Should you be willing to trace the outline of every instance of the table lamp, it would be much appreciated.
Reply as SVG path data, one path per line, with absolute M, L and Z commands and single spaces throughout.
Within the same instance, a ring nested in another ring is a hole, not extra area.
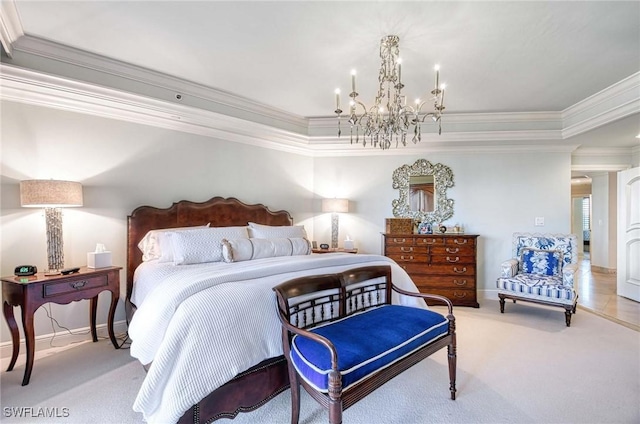
M 60 270 L 64 267 L 64 260 L 62 226 L 62 214 L 60 208 L 65 207 L 83 207 L 83 200 L 82 185 L 78 182 L 54 180 L 26 180 L 20 182 L 20 199 L 22 207 L 37 207 L 45 209 L 47 242 L 48 268 L 49 272 Z
M 322 200 L 322 212 L 332 212 L 331 243 L 331 248 L 338 248 L 339 219 L 338 213 L 344 213 L 348 212 L 349 203 L 348 199 L 332 198 L 327 198 Z

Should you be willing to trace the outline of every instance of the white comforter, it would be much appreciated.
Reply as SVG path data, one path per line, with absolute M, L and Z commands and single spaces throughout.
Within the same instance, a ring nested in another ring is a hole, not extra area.
M 152 363 L 133 406 L 134 410 L 142 413 L 146 421 L 153 423 L 175 422 L 194 404 L 239 373 L 268 358 L 282 355 L 281 326 L 276 314 L 276 302 L 272 287 L 289 279 L 307 275 L 338 272 L 359 266 L 391 264 L 394 284 L 411 291 L 418 291 L 409 276 L 394 262 L 384 256 L 340 253 L 263 259 L 222 265 L 218 263 L 176 266 L 165 264 L 144 264 L 136 275 L 137 279 L 151 275 L 153 287 L 145 286 L 134 299 L 138 307 L 128 331 L 131 339 L 131 355 L 145 364 Z M 426 308 L 425 303 L 420 299 L 395 294 L 394 303 Z

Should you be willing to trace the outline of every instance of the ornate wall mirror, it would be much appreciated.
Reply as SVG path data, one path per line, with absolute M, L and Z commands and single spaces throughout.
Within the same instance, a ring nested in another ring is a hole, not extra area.
M 412 165 L 404 165 L 396 169 L 393 174 L 393 188 L 399 190 L 399 198 L 392 201 L 392 212 L 395 217 L 412 219 L 416 222 L 440 223 L 453 216 L 453 200 L 447 198 L 447 189 L 454 186 L 452 170 L 441 163 L 435 165 L 424 159 L 419 159 Z

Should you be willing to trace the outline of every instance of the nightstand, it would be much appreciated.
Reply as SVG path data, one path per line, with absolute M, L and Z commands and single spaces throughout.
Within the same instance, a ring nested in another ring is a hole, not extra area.
M 312 253 L 333 253 L 337 252 L 350 253 L 356 254 L 359 250 L 357 248 L 353 249 L 335 248 L 331 248 L 329 249 L 312 249 Z
M 42 273 L 27 277 L 2 277 L 3 313 L 11 332 L 13 346 L 12 357 L 7 371 L 12 371 L 18 356 L 20 344 L 19 331 L 14 317 L 13 306 L 21 306 L 26 347 L 26 366 L 22 386 L 28 385 L 33 366 L 35 345 L 34 322 L 34 313 L 42 305 L 46 303 L 67 304 L 71 302 L 86 299 L 90 299 L 90 323 L 93 342 L 97 342 L 96 323 L 96 315 L 98 296 L 100 292 L 107 290 L 111 292 L 111 303 L 108 314 L 108 334 L 113 345 L 117 350 L 119 346 L 113 328 L 115 311 L 119 297 L 119 288 L 120 284 L 119 273 L 122 267 L 110 267 L 95 269 L 81 267 L 79 272 L 67 275 L 46 276 Z

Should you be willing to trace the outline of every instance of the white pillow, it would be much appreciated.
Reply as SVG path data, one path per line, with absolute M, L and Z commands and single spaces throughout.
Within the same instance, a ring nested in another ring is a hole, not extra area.
M 165 233 L 171 231 L 171 232 L 188 231 L 196 229 L 209 227 L 209 222 L 208 224 L 199 226 L 185 227 L 170 228 L 151 230 L 147 232 L 147 233 L 138 244 L 138 247 L 141 251 L 143 255 L 142 258 L 143 261 L 148 261 L 162 258 L 162 246 Z M 172 255 L 171 249 L 165 249 L 165 255 L 171 257 Z M 165 260 L 169 262 L 173 259 Z
M 272 226 L 253 223 L 254 222 L 249 222 L 249 234 L 250 238 L 263 238 L 267 239 L 286 238 L 307 238 L 307 235 L 304 226 L 300 225 L 296 226 Z
M 170 243 L 172 247 L 173 259 L 174 265 L 180 265 L 222 261 L 222 240 L 231 237 L 239 239 L 248 239 L 247 227 L 214 227 L 189 231 L 171 232 L 166 232 L 165 237 Z
M 307 238 L 283 238 L 269 239 L 261 238 L 239 239 L 232 240 L 222 239 L 222 254 L 224 262 L 236 262 L 257 259 L 283 256 L 306 255 L 311 254 L 311 246 Z

